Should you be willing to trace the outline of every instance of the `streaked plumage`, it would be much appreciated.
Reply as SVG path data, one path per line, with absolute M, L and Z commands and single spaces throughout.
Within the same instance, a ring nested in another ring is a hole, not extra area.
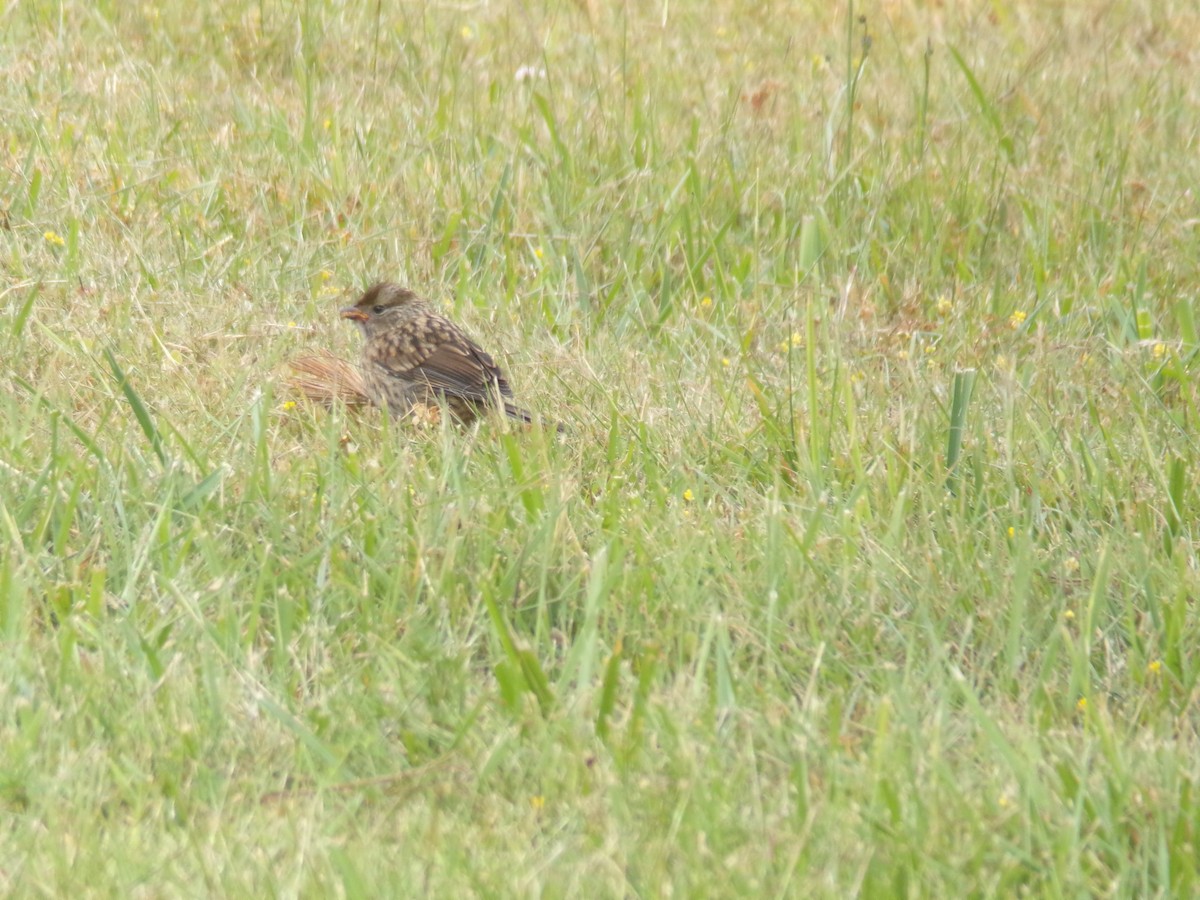
M 383 282 L 370 287 L 354 305 L 341 310 L 342 317 L 354 321 L 364 335 L 361 368 L 368 395 L 377 406 L 386 407 L 392 415 L 404 416 L 420 405 L 438 404 L 448 408 L 456 418 L 468 424 L 489 408 L 502 409 L 506 416 L 524 422 L 532 422 L 530 414 L 511 403 L 513 390 L 495 361 L 458 327 L 412 291 L 395 284 Z

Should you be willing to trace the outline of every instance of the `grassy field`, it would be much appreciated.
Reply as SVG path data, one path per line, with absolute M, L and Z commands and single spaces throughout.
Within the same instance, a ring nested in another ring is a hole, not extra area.
M 0 324 L 0 894 L 23 896 L 1127 896 L 1190 896 L 1200 889 L 1200 619 L 1196 543 L 1200 237 L 1200 12 L 1191 0 L 1089 2 L 657 3 L 138 3 L 30 0 L 1 9 Z M 323 349 L 353 359 L 360 340 L 336 309 L 379 278 L 404 281 L 443 305 L 504 365 L 522 405 L 567 424 L 570 432 L 405 427 L 367 411 L 299 404 L 286 387 L 287 359 Z

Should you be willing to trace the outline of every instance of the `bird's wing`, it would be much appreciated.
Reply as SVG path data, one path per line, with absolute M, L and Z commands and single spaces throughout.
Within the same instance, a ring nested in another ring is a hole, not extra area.
M 402 379 L 426 384 L 434 391 L 481 403 L 490 403 L 496 390 L 504 398 L 512 398 L 512 390 L 502 372 L 490 356 L 448 321 L 435 319 L 422 322 L 419 338 L 405 342 L 404 352 L 393 354 L 391 359 L 380 361 L 388 373 Z

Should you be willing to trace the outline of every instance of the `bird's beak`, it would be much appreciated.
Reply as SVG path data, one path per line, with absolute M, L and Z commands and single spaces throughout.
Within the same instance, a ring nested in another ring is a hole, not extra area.
M 356 307 L 345 307 L 340 310 L 340 316 L 345 319 L 352 320 L 358 322 L 366 322 L 369 316 L 364 312 Z

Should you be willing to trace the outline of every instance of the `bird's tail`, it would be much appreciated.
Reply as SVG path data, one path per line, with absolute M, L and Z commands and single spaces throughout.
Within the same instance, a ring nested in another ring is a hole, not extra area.
M 505 415 L 509 418 L 527 424 L 551 424 L 549 423 L 542 423 L 536 419 L 527 411 L 509 402 L 504 402 L 504 409 Z M 560 423 L 553 423 L 555 430 L 559 433 L 564 433 L 566 428 Z

